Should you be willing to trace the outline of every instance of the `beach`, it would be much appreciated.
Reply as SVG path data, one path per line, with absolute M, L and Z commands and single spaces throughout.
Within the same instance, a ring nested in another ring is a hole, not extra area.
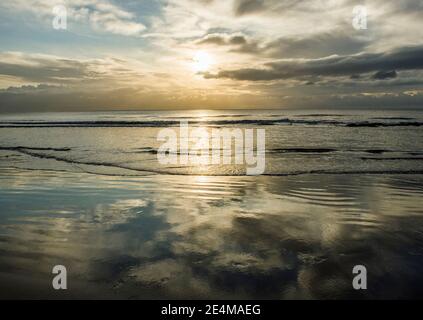
M 2 117 L 0 161 L 0 298 L 110 299 L 399 299 L 420 297 L 423 292 L 423 276 L 420 270 L 423 260 L 423 218 L 422 129 L 419 124 L 421 113 L 405 120 L 397 113 L 383 116 L 370 114 L 336 116 L 321 112 L 306 116 L 289 114 L 237 114 L 217 113 L 202 117 L 202 126 L 266 128 L 266 172 L 259 176 L 248 176 L 237 166 L 164 167 L 156 163 L 157 130 L 177 123 L 164 123 L 174 114 L 152 115 L 118 115 L 104 124 L 98 119 L 78 124 L 77 116 L 65 115 L 65 124 L 48 114 L 40 120 L 25 116 Z M 53 265 L 66 265 L 68 276 L 68 290 L 51 290 Z M 368 290 L 355 291 L 352 285 L 354 265 L 365 265 L 368 272 Z M 184 114 L 180 117 L 194 122 L 196 115 Z M 269 124 L 269 119 L 279 119 L 278 123 Z M 246 117 L 255 118 L 255 122 L 248 122 Z

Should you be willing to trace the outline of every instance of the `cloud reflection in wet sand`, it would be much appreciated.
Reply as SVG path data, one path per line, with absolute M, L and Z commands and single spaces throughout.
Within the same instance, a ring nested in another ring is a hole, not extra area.
M 0 218 L 0 281 L 8 288 L 8 280 L 25 275 L 25 281 L 19 282 L 16 294 L 19 298 L 26 286 L 31 285 L 29 297 L 57 297 L 57 293 L 47 290 L 53 264 L 65 264 L 69 270 L 69 297 L 165 298 L 383 298 L 417 297 L 423 290 L 423 279 L 418 270 L 423 261 L 422 176 L 352 175 L 315 175 L 292 177 L 208 177 L 188 176 L 110 177 L 81 174 L 3 170 L 0 181 L 2 208 Z M 369 272 L 369 290 L 365 293 L 352 290 L 352 267 L 357 264 L 367 265 Z M 10 292 L 0 290 L 1 297 L 10 296 Z

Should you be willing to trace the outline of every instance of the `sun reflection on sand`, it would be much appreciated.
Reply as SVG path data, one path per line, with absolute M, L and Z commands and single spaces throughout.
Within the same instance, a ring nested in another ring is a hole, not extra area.
M 351 274 L 343 269 L 357 259 L 373 268 L 375 282 L 393 268 L 405 283 L 411 273 L 414 281 L 419 278 L 403 248 L 413 253 L 413 260 L 421 256 L 420 239 L 422 222 L 420 177 L 415 176 L 415 191 L 402 189 L 411 177 L 391 179 L 357 176 L 350 177 L 336 176 L 272 177 L 161 176 L 139 177 L 104 177 L 66 173 L 21 172 L 0 181 L 3 192 L 0 199 L 5 205 L 4 215 L 0 230 L 0 264 L 5 272 L 14 273 L 22 271 L 32 277 L 49 277 L 51 264 L 63 263 L 72 270 L 70 283 L 83 282 L 99 288 L 108 285 L 102 295 L 113 294 L 119 297 L 204 298 L 298 298 L 345 297 L 350 294 L 350 281 L 344 277 Z M 44 189 L 35 190 L 41 178 Z M 369 195 L 374 200 L 370 208 L 367 204 Z M 20 203 L 19 209 L 7 204 Z M 387 266 L 380 263 L 382 255 Z M 10 184 L 9 179 L 21 182 Z M 378 284 L 389 288 L 389 283 Z M 387 296 L 392 291 L 382 290 Z
M 210 181 L 210 177 L 206 176 L 196 176 L 195 178 L 195 182 L 199 184 L 208 184 Z

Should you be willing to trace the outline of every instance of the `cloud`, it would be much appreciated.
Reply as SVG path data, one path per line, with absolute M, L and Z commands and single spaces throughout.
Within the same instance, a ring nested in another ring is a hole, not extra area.
M 60 86 L 43 84 L 40 84 L 35 86 L 33 85 L 25 85 L 18 87 L 10 87 L 6 89 L 0 89 L 0 93 L 21 94 L 25 94 L 39 92 L 37 93 L 57 92 L 61 92 L 64 88 Z
M 197 44 L 202 45 L 204 44 L 209 45 L 228 45 L 229 43 L 226 38 L 226 37 L 221 35 L 215 34 L 216 35 L 211 34 L 209 35 L 208 35 L 202 39 L 196 41 Z
M 314 58 L 323 57 L 336 54 L 340 55 L 362 52 L 370 42 L 371 44 L 371 39 L 363 36 L 341 30 L 334 30 L 331 32 L 325 32 L 320 34 L 316 34 L 308 37 L 294 37 L 280 38 L 267 44 L 264 49 L 267 54 L 272 57 L 309 58 Z
M 372 78 L 376 80 L 383 80 L 395 78 L 397 77 L 397 73 L 394 69 L 393 71 L 379 71 L 374 74 Z
M 230 48 L 230 52 L 250 54 L 260 55 L 266 55 L 267 50 L 266 46 L 261 46 L 259 42 L 246 37 L 245 35 L 239 34 L 209 34 L 204 37 L 194 42 L 196 45 L 219 46 L 225 46 Z
M 197 45 L 218 46 L 226 46 L 233 52 L 248 54 L 266 57 L 280 58 L 284 57 L 297 58 L 315 58 L 338 54 L 348 54 L 362 52 L 371 41 L 369 37 L 347 33 L 341 30 L 335 30 L 330 33 L 326 32 L 307 37 L 286 37 L 266 42 L 264 41 L 256 40 L 241 34 L 209 34 L 195 42 Z
M 23 83 L 33 83 L 37 84 L 41 83 L 48 84 L 70 85 L 93 84 L 101 82 L 104 86 L 107 82 L 120 83 L 131 82 L 144 76 L 140 71 L 136 71 L 139 67 L 126 60 L 113 58 L 89 59 L 74 59 L 42 54 L 27 54 L 19 52 L 6 52 L 0 54 L 0 78 L 5 77 L 13 77 L 19 79 Z
M 127 36 L 139 35 L 143 31 L 147 28 L 141 23 L 131 21 L 132 15 L 128 14 L 128 16 L 124 17 L 120 16 L 112 11 L 113 12 L 107 11 L 97 11 L 89 14 L 89 20 L 94 27 L 98 30 L 104 30 L 115 34 L 119 34 Z
M 234 12 L 236 16 L 241 16 L 255 14 L 269 14 L 280 13 L 285 11 L 294 10 L 304 9 L 313 10 L 313 5 L 317 2 L 313 0 L 300 0 L 302 1 L 294 0 L 234 0 Z M 329 8 L 333 7 L 333 3 L 328 2 L 324 5 Z M 341 3 L 343 0 L 337 0 Z
M 181 107 L 273 107 L 291 105 L 317 105 L 322 101 L 344 102 L 349 101 L 381 101 L 382 97 L 357 96 L 362 93 L 391 93 L 419 91 L 422 85 L 422 48 L 419 38 L 423 13 L 421 1 L 415 0 L 388 2 L 382 0 L 366 1 L 369 14 L 368 30 L 355 30 L 351 23 L 353 7 L 358 4 L 356 0 L 323 1 L 317 0 L 167 0 L 145 1 L 101 0 L 17 0 L 7 3 L 0 2 L 0 17 L 5 30 L 2 34 L 0 57 L 0 88 L 7 89 L 1 93 L 0 103 L 12 109 L 16 104 L 25 106 L 35 100 L 42 109 L 45 104 L 54 109 L 57 101 L 67 106 L 79 104 L 95 109 L 108 105 L 116 107 L 136 106 Z M 68 32 L 53 30 L 51 26 L 53 5 L 65 3 L 68 10 Z M 192 60 L 198 51 L 204 51 L 214 59 L 209 71 L 202 76 L 194 71 Z M 397 103 L 415 98 L 404 95 L 397 99 Z
M 265 10 L 266 8 L 264 1 L 265 0 L 239 0 L 235 1 L 235 7 L 234 5 L 235 14 L 239 16 L 252 13 L 260 12 Z
M 136 20 L 136 16 L 132 13 L 106 0 L 75 0 L 71 1 L 31 0 L 15 0 L 14 3 L 5 7 L 6 10 L 23 11 L 30 12 L 37 16 L 41 19 L 49 22 L 53 20 L 54 16 L 53 9 L 56 5 L 65 5 L 67 15 L 67 19 L 76 23 L 86 22 L 90 24 L 95 31 L 109 32 L 115 34 L 127 36 L 136 36 L 141 34 L 146 28 L 144 24 Z
M 50 82 L 54 83 L 61 82 L 79 81 L 84 78 L 94 75 L 89 71 L 86 64 L 77 60 L 63 59 L 57 57 L 45 55 L 28 55 L 14 52 L 0 53 L 0 75 L 14 76 L 28 82 Z
M 325 58 L 315 59 L 293 59 L 283 60 L 267 63 L 261 68 L 246 68 L 220 71 L 216 74 L 205 73 L 205 78 L 225 78 L 234 80 L 257 81 L 265 81 L 300 78 L 307 77 L 346 77 L 363 73 L 376 72 L 382 70 L 419 70 L 423 69 L 423 46 L 416 46 L 414 47 L 407 47 L 383 53 L 364 53 L 352 55 L 338 56 L 330 56 Z

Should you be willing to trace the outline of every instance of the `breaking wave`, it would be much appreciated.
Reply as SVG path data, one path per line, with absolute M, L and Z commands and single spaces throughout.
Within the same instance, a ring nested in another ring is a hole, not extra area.
M 214 120 L 203 120 L 205 121 L 193 120 L 188 121 L 191 125 L 204 126 L 246 125 L 255 125 L 259 126 L 272 125 L 313 125 L 332 126 L 355 127 L 394 127 L 407 126 L 418 127 L 423 126 L 423 122 L 419 121 L 407 121 L 405 118 L 400 121 L 347 121 L 327 119 L 318 119 L 320 120 L 306 119 L 277 118 L 279 119 L 236 119 Z M 14 128 L 27 127 L 31 128 L 66 127 L 76 127 L 80 128 L 89 127 L 103 127 L 107 128 L 114 127 L 165 127 L 180 126 L 180 120 L 161 120 L 123 121 L 119 120 L 113 121 L 106 120 L 106 121 L 19 121 L 0 121 L 0 128 Z

